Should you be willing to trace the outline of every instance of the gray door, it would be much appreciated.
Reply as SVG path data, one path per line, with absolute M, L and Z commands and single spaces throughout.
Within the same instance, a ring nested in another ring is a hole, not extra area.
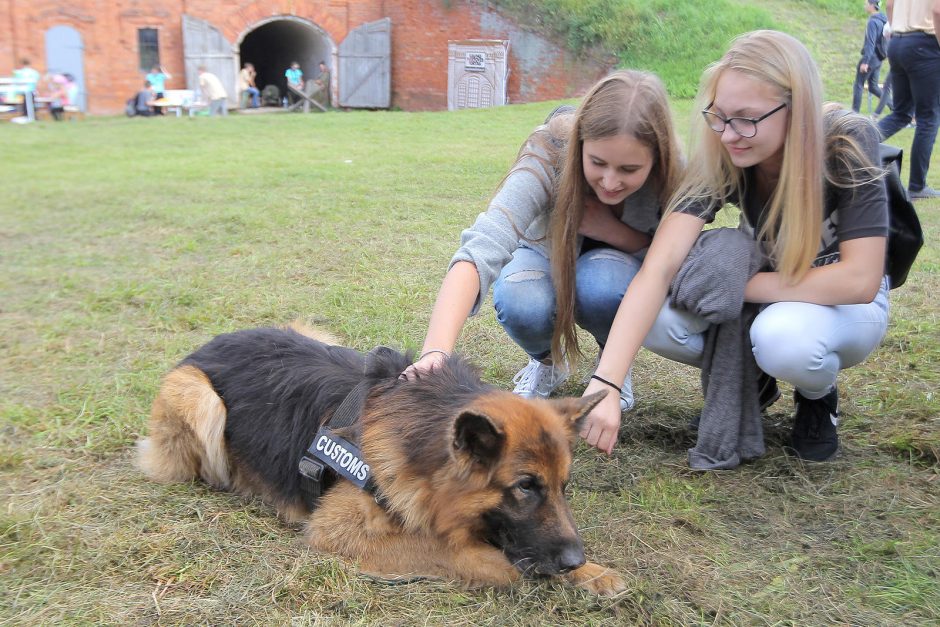
M 340 45 L 338 52 L 338 67 L 339 105 L 344 107 L 363 108 L 388 108 L 390 104 L 391 18 L 385 18 L 374 22 L 364 24 L 352 30 Z
M 83 66 L 83 45 L 80 33 L 75 29 L 69 26 L 56 26 L 46 31 L 45 38 L 46 66 L 49 73 L 72 74 L 79 89 L 78 105 L 83 112 L 87 109 L 85 81 Z
M 198 91 L 199 87 L 198 70 L 199 65 L 205 65 L 208 71 L 214 74 L 219 78 L 227 93 L 229 106 L 237 104 L 236 81 L 236 62 L 232 44 L 225 39 L 220 30 L 206 21 L 183 14 L 183 45 L 187 88 Z

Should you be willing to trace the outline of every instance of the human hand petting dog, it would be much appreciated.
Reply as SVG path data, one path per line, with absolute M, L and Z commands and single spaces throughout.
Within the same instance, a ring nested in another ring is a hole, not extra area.
M 606 396 L 589 413 L 584 420 L 579 434 L 589 444 L 610 455 L 616 443 L 621 421 L 621 413 L 619 395 L 611 387 L 595 379 L 591 379 L 582 396 L 589 396 L 598 392 L 607 392 Z
M 399 379 L 413 380 L 416 379 L 418 374 L 425 374 L 442 365 L 445 360 L 450 357 L 449 353 L 440 349 L 430 349 L 425 351 L 414 363 L 409 366 L 399 375 Z

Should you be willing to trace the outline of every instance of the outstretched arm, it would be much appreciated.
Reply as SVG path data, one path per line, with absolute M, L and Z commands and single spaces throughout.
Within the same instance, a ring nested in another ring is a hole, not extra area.
M 412 378 L 416 371 L 421 372 L 427 371 L 444 360 L 453 350 L 460 332 L 473 307 L 480 289 L 480 279 L 476 267 L 471 262 L 459 261 L 452 266 L 445 277 L 433 308 L 421 355 L 417 362 L 404 371 L 404 377 Z
M 606 346 L 595 373 L 606 381 L 619 382 L 623 380 L 664 302 L 671 282 L 705 224 L 704 219 L 681 213 L 672 213 L 664 219 L 654 237 L 649 251 L 638 274 L 631 283 L 620 305 L 611 328 Z M 585 420 L 580 435 L 591 445 L 610 454 L 616 442 L 621 416 L 618 393 L 607 385 L 592 378 L 584 393 L 585 396 L 601 391 L 609 392 L 604 400 L 592 410 Z

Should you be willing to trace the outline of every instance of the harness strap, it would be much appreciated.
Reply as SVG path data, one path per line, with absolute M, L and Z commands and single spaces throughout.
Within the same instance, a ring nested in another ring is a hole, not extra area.
M 372 380 L 366 379 L 355 386 L 347 395 L 326 422 L 321 425 L 313 441 L 301 457 L 298 465 L 301 493 L 307 506 L 312 510 L 327 488 L 335 482 L 338 476 L 342 476 L 374 496 L 377 503 L 385 509 L 385 499 L 379 495 L 368 466 L 361 458 L 361 453 L 356 445 L 334 434 L 333 429 L 340 429 L 354 425 L 361 417 L 365 402 L 372 387 Z M 378 346 L 365 356 L 364 374 L 371 372 L 379 355 L 394 350 L 384 346 Z
M 330 418 L 323 426 L 327 426 L 333 429 L 338 429 L 348 427 L 356 423 L 361 416 L 365 401 L 372 386 L 371 381 L 365 380 L 356 385 L 343 400 L 333 413 Z

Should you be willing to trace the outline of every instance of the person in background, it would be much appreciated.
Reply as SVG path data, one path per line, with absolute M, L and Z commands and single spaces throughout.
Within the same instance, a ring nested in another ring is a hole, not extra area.
M 69 81 L 64 74 L 56 74 L 51 77 L 50 88 L 48 96 L 49 100 L 48 105 L 50 113 L 55 121 L 62 121 L 65 106 L 70 105 L 68 87 Z
M 246 62 L 243 66 L 239 73 L 238 88 L 245 105 L 247 105 L 247 98 L 250 98 L 251 108 L 256 108 L 260 107 L 260 90 L 258 90 L 255 83 L 256 71 L 252 63 Z
M 155 100 L 155 93 L 150 82 L 145 80 L 143 85 L 143 89 L 136 94 L 132 106 L 135 116 L 148 117 L 155 115 L 153 104 Z
M 885 41 L 884 35 L 887 19 L 884 14 L 879 11 L 880 0 L 865 0 L 865 8 L 869 16 L 867 23 L 865 36 L 857 69 L 853 90 L 852 110 L 859 113 L 864 89 L 866 82 L 870 94 L 880 99 L 883 95 L 882 89 L 879 84 L 879 77 L 882 61 L 886 58 Z
M 319 64 L 320 73 L 316 80 L 318 90 L 315 95 L 322 103 L 328 109 L 331 105 L 331 95 L 330 91 L 331 79 L 331 73 L 328 66 L 325 61 L 321 60 Z
M 80 88 L 73 75 L 68 72 L 63 75 L 66 80 L 63 91 L 64 91 L 66 103 L 67 106 L 80 107 Z
M 527 398 L 547 398 L 570 375 L 570 360 L 580 354 L 576 325 L 589 332 L 605 355 L 609 328 L 625 290 L 636 275 L 665 205 L 680 177 L 682 159 L 673 126 L 666 90 L 657 75 L 635 70 L 621 70 L 602 79 L 586 94 L 577 110 L 561 106 L 530 134 L 485 212 L 461 236 L 461 245 L 452 258 L 433 309 L 420 358 L 401 375 L 409 379 L 433 368 L 449 355 L 468 316 L 477 312 L 492 285 L 497 319 L 511 339 L 526 353 L 529 362 L 514 376 L 514 393 Z M 620 412 L 634 407 L 631 375 L 625 371 L 619 376 L 616 409 Z
M 940 0 L 888 0 L 886 6 L 892 29 L 888 52 L 891 69 L 893 111 L 880 120 L 878 126 L 883 138 L 887 139 L 917 119 L 909 160 L 910 165 L 908 191 L 912 199 L 940 198 L 940 191 L 927 185 L 927 175 L 940 121 L 940 28 Z
M 881 95 L 873 113 L 872 119 L 876 121 L 879 119 L 885 107 L 892 108 L 891 87 L 891 73 L 890 69 L 882 85 L 882 95 Z
M 304 83 L 303 78 L 303 73 L 298 62 L 294 61 L 285 72 L 285 76 L 288 86 L 287 93 L 288 103 L 293 104 L 298 97 L 291 91 L 290 86 L 302 92 Z
M 163 99 L 165 92 L 165 81 L 173 77 L 168 73 L 159 65 L 154 65 L 149 73 L 144 78 L 151 83 L 154 94 L 154 100 Z M 163 108 L 158 106 L 154 106 L 154 113 L 157 115 L 164 115 Z
M 41 78 L 40 74 L 36 69 L 32 67 L 29 59 L 25 57 L 21 59 L 21 67 L 14 69 L 13 78 L 23 83 L 20 89 L 20 93 L 22 93 L 24 98 L 23 106 L 23 114 L 27 116 L 27 106 L 26 99 L 32 99 L 33 98 Z
M 218 115 L 227 116 L 227 99 L 228 95 L 219 78 L 214 74 L 208 71 L 206 66 L 203 65 L 198 67 L 200 90 L 204 99 L 209 102 L 209 115 L 212 116 Z

